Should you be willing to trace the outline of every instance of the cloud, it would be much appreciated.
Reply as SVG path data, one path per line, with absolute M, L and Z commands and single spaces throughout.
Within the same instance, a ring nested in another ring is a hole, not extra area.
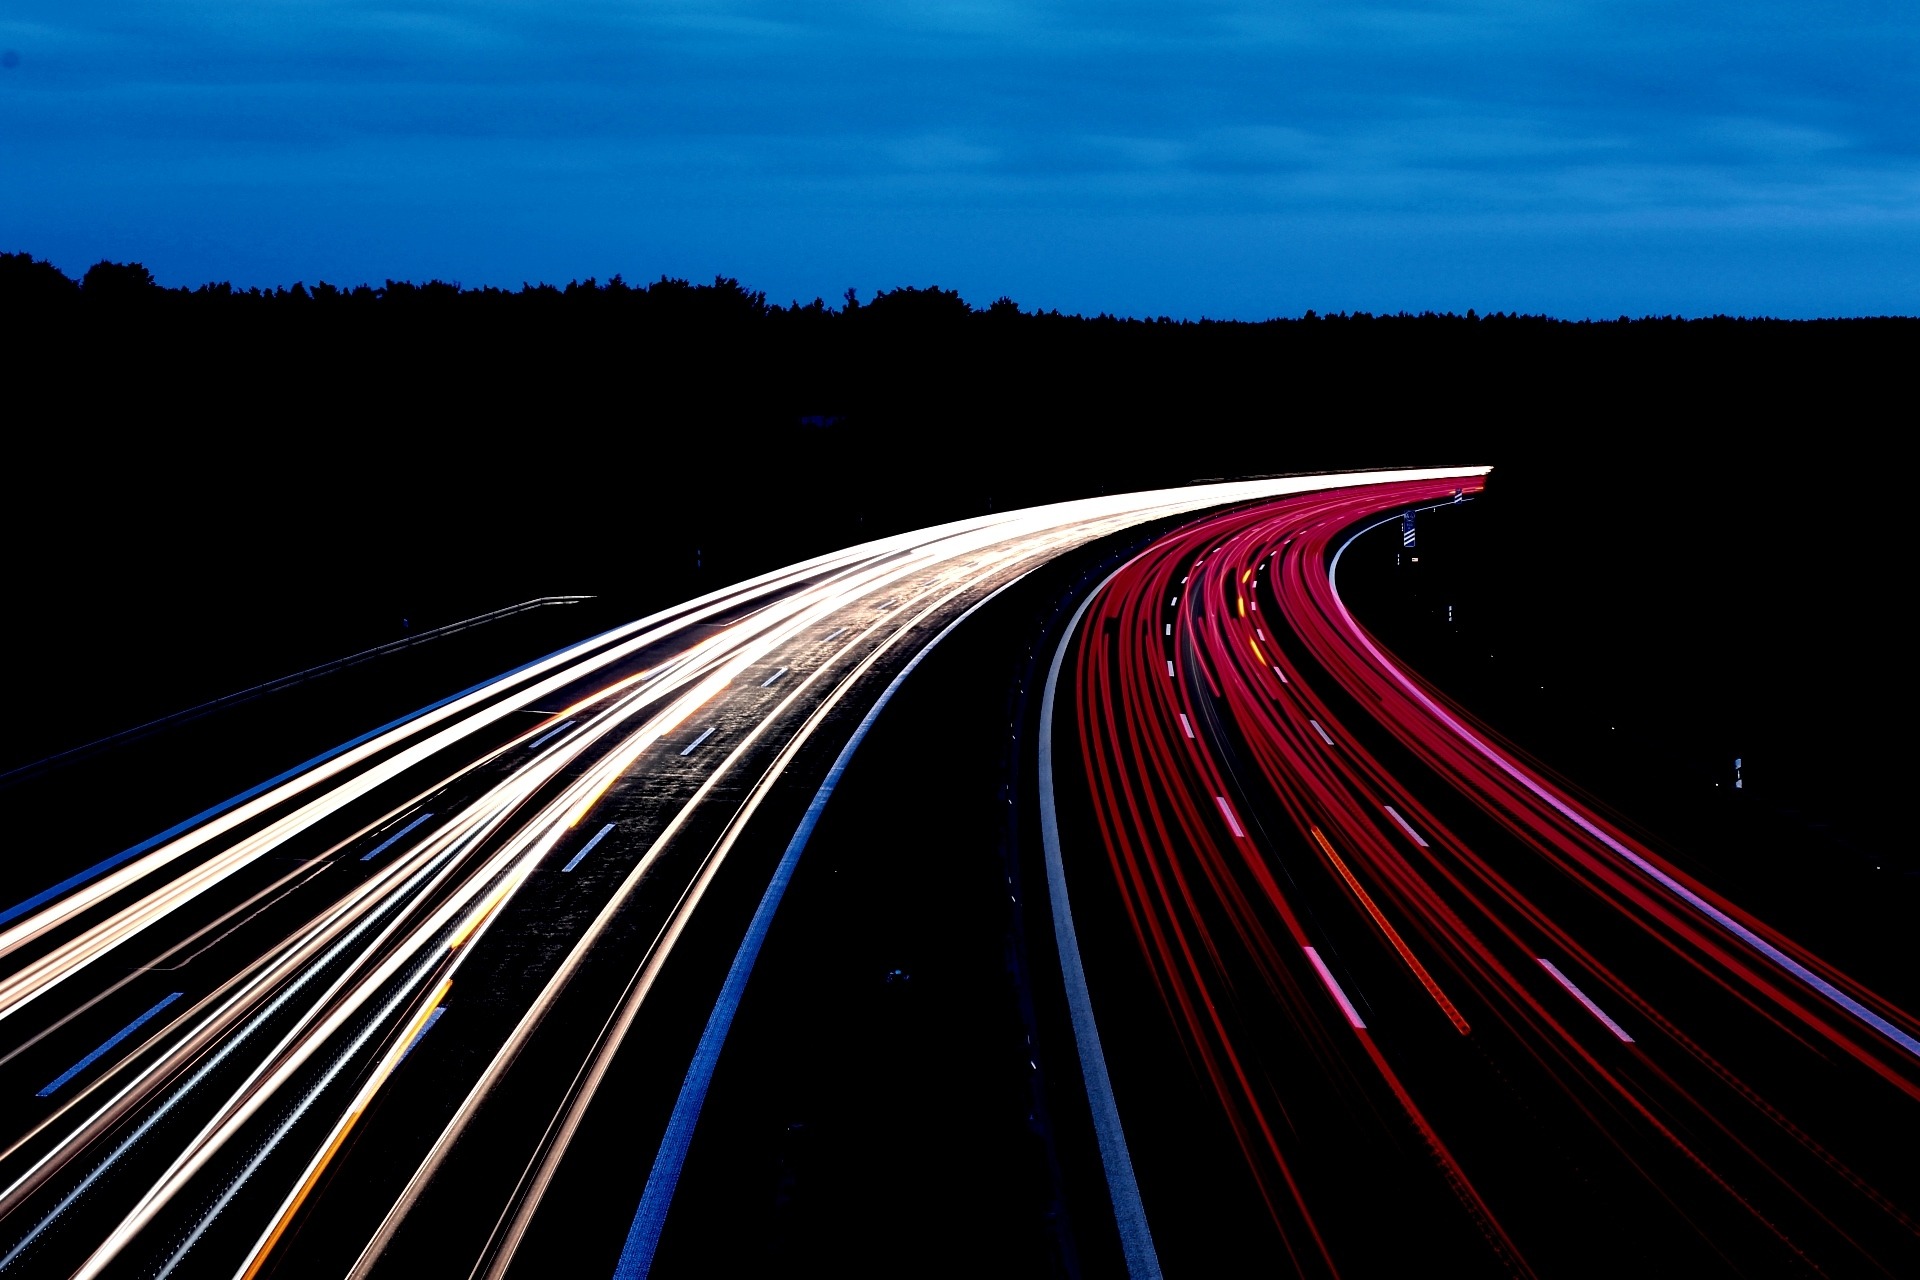
M 1712 224 L 1876 227 L 1915 217 L 1920 115 L 1912 94 L 1920 10 L 1887 0 L 1656 3 L 1652 0 L 1343 0 L 1132 2 L 819 0 L 806 6 L 748 0 L 190 0 L 158 6 L 126 0 L 15 0 L 0 23 L 0 45 L 22 56 L 0 79 L 0 161 L 15 178 L 0 197 L 1 226 L 58 230 L 60 244 L 16 247 L 88 257 L 122 252 L 132 225 L 158 246 L 196 245 L 243 193 L 261 243 L 193 254 L 168 273 L 234 274 L 242 261 L 292 263 L 298 246 L 339 240 L 332 218 L 463 201 L 612 254 L 670 241 L 697 212 L 724 209 L 745 258 L 779 245 L 798 260 L 846 254 L 827 223 L 810 222 L 831 244 L 795 243 L 795 207 L 907 216 L 935 208 L 986 261 L 998 252 L 963 227 L 1015 218 L 1028 239 L 1051 239 L 1093 218 L 1226 237 L 1247 218 L 1395 220 L 1413 240 L 1505 227 L 1683 229 Z M 439 252 L 400 222 L 365 276 L 406 275 Z M 479 236 L 468 275 L 517 282 L 529 263 L 500 242 Z M 568 196 L 543 208 L 527 191 L 556 182 Z M 1592 240 L 1596 272 L 1618 245 Z M 1224 263 L 1244 249 L 1223 237 L 1213 247 Z

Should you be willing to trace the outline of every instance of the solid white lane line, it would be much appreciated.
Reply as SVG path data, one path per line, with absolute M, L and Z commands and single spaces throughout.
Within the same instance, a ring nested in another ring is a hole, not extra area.
M 1057 946 L 1074 1035 L 1098 1147 L 1130 1280 L 1160 1280 L 1161 1271 L 1103 1052 L 1073 918 L 1065 874 L 1056 806 L 1052 735 L 1059 678 L 1071 642 L 1093 600 L 1118 576 L 1119 569 L 1083 600 L 1065 628 L 1053 656 L 1043 694 L 1037 755 L 1041 826 L 1048 889 Z
M 1191 740 L 1195 735 L 1189 720 L 1185 713 L 1179 713 L 1179 718 L 1186 736 Z
M 1538 963 L 1565 989 L 1612 1032 L 1621 1042 L 1634 1043 L 1633 1038 L 1610 1017 L 1550 961 L 1543 957 L 1537 957 Z
M 1354 1029 L 1364 1029 L 1366 1025 L 1314 947 L 1306 945 L 1303 949 L 1326 986 L 1337 1002 Z
M 1216 801 L 1236 839 L 1245 838 L 1245 833 L 1238 821 L 1227 799 L 1223 796 L 1216 796 Z
M 781 678 L 789 669 L 785 667 L 780 667 L 759 685 L 762 688 L 767 688 L 771 686 Z
M 1310 723 L 1315 731 L 1321 738 L 1326 745 L 1333 746 L 1333 741 L 1316 719 L 1310 719 Z
M 585 846 L 580 849 L 568 863 L 563 866 L 562 872 L 571 872 L 608 834 L 614 830 L 617 824 L 608 822 Z
M 688 756 L 706 740 L 714 731 L 714 727 L 710 726 L 703 731 L 686 747 L 679 754 L 683 757 Z
M 1384 810 L 1415 844 L 1422 848 L 1431 847 L 1391 805 L 1383 805 Z
M 932 651 L 961 625 L 1013 583 L 1009 582 L 981 599 L 947 625 L 910 659 L 876 700 L 846 743 L 812 800 L 774 872 L 739 947 L 686 1073 L 615 1269 L 614 1280 L 639 1280 L 648 1274 L 698 1120 L 729 1031 L 776 912 L 819 819 L 860 745 L 898 690 Z

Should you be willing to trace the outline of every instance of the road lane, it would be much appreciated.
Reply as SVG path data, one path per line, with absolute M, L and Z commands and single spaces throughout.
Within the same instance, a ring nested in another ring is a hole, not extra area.
M 1443 481 L 1297 498 L 1197 521 L 1144 554 L 1103 592 L 1082 639 L 1076 709 L 1100 849 L 1171 1022 L 1232 1130 L 1270 1215 L 1276 1250 L 1301 1275 L 1437 1264 L 1492 1273 L 1617 1274 L 1650 1258 L 1687 1273 L 1900 1273 L 1920 1261 L 1911 1213 L 1915 1021 L 1608 825 L 1382 652 L 1340 603 L 1333 573 L 1354 529 L 1373 517 L 1455 497 Z M 1362 1211 L 1387 1177 L 1406 1185 L 1400 1254 Z M 1423 1184 L 1451 1199 L 1470 1231 L 1451 1234 Z M 1319 1127 L 1302 1120 L 1350 1110 L 1357 1093 L 1373 1118 Z M 1146 1206 L 1167 1197 L 1147 1171 Z
M 600 911 L 629 931 L 697 899 L 702 868 L 718 866 L 673 839 L 695 807 L 738 815 L 745 803 L 735 785 L 707 785 L 732 768 L 778 770 L 779 749 L 847 673 L 939 619 L 920 612 L 930 600 L 957 611 L 1023 566 L 1130 524 L 1326 482 L 1282 480 L 1113 497 L 969 520 L 822 556 L 608 632 L 367 735 L 171 834 L 37 897 L 0 935 L 0 1012 L 20 1051 L 0 1078 L 46 1080 L 156 998 L 127 974 L 159 970 L 184 994 L 114 1042 L 44 1110 L 9 1110 L 0 1171 L 0 1271 L 53 1269 L 87 1275 L 258 1265 L 310 1219 L 356 1198 L 325 1189 L 349 1183 L 369 1125 L 385 1131 L 378 1100 L 402 1062 L 417 1080 L 449 1033 L 410 1053 L 425 1018 L 462 1007 L 470 956 L 496 967 L 503 919 L 525 928 L 516 903 L 558 865 L 588 817 L 650 789 L 651 820 L 597 859 L 611 875 L 574 875 L 570 919 Z M 485 1098 L 561 993 L 533 994 L 472 1067 L 436 1090 L 441 1098 Z M 693 758 L 663 746 L 692 716 L 713 715 Z M 527 973 L 566 985 L 562 946 Z M 390 1204 L 400 1221 L 432 1174 Z M 455 1120 L 485 1109 L 461 1104 Z M 364 1204 L 344 1216 L 365 1223 Z

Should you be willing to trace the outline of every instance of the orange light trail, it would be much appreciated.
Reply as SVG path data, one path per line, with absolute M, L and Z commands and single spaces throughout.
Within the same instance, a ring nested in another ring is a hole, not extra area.
M 1337 871 L 1421 983 L 1462 1035 L 1470 1034 L 1470 1027 L 1464 1017 L 1447 997 L 1401 936 L 1333 848 L 1317 826 L 1310 831 Z

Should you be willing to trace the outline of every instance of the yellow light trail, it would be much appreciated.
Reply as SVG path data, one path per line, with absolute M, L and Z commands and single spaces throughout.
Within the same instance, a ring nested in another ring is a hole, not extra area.
M 451 988 L 452 979 L 443 979 L 389 1051 L 379 1068 L 364 1086 L 275 1218 L 242 1265 L 239 1280 L 254 1280 L 264 1266 L 268 1256 L 377 1092 L 403 1057 Z
M 0 958 L 19 950 L 108 898 L 167 871 L 171 877 L 0 978 L 0 1019 L 11 1014 L 322 820 L 398 781 L 421 799 L 519 748 L 552 725 L 592 710 L 591 718 L 384 859 L 367 877 L 184 1015 L 168 1047 L 123 1079 L 122 1065 L 110 1065 L 48 1123 L 86 1101 L 85 1118 L 0 1195 L 0 1209 L 11 1210 L 59 1163 L 89 1149 L 92 1136 L 163 1096 L 196 1060 L 247 1042 L 242 1079 L 81 1268 L 88 1275 L 107 1265 L 314 1055 L 330 1051 L 369 1000 L 438 945 L 450 975 L 544 857 L 662 737 L 730 688 L 738 675 L 836 613 L 909 586 L 942 594 L 955 575 L 1045 558 L 1065 547 L 1151 519 L 1328 484 L 1320 476 L 1119 495 L 962 521 L 837 552 L 717 591 L 582 643 L 361 744 L 57 900 L 0 933 Z M 477 733 L 656 645 L 682 645 L 670 658 L 607 684 L 503 745 L 461 758 L 438 784 L 422 779 Z M 363 1101 L 349 1107 L 261 1241 L 264 1258 L 364 1109 Z M 271 1035 L 247 1040 L 272 998 L 322 956 L 337 955 L 313 991 Z M 530 814 L 528 802 L 585 761 L 585 771 Z M 687 634 L 750 603 L 758 607 L 713 635 Z M 360 829 L 371 834 L 406 816 L 404 805 Z M 912 624 L 904 622 L 865 660 L 870 663 Z M 814 684 L 812 671 L 780 707 Z M 1349 484 L 1401 475 L 1340 477 Z

